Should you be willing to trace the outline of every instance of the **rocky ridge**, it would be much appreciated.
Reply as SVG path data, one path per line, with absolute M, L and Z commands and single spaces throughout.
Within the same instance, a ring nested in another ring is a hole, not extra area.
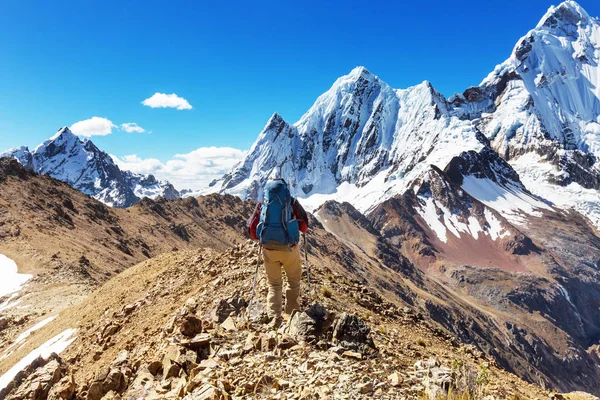
M 151 399 L 320 398 L 379 398 L 434 399 L 447 394 L 489 399 L 519 396 L 523 398 L 547 398 L 549 394 L 498 368 L 495 362 L 470 346 L 461 345 L 411 309 L 388 302 L 357 281 L 346 280 L 317 265 L 310 269 L 313 284 L 322 290 L 314 301 L 304 298 L 305 311 L 295 313 L 277 332 L 264 325 L 260 302 L 249 306 L 243 296 L 248 294 L 255 265 L 255 244 L 242 244 L 223 253 L 207 250 L 188 251 L 166 254 L 132 268 L 110 281 L 80 305 L 63 314 L 35 339 L 37 343 L 67 326 L 77 326 L 77 340 L 60 356 L 29 368 L 5 396 L 12 400 L 28 398 L 33 382 L 43 381 L 44 392 L 63 394 L 30 398 L 68 399 L 72 396 L 88 399 L 146 398 Z M 265 280 L 261 279 L 257 294 L 263 298 L 266 292 Z M 121 284 L 133 276 L 139 278 L 126 288 Z M 360 306 L 355 298 L 363 299 Z

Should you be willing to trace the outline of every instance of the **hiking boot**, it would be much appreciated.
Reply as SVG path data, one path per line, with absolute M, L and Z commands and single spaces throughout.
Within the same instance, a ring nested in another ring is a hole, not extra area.
M 278 317 L 273 317 L 272 319 L 267 326 L 268 326 L 269 329 L 279 329 L 279 328 L 282 324 L 283 320 L 281 316 L 276 316 Z

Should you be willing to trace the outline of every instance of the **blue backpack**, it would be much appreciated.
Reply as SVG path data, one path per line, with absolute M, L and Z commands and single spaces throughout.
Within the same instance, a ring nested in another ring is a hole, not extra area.
M 292 208 L 290 192 L 287 185 L 283 179 L 275 179 L 267 182 L 265 189 L 260 219 L 256 231 L 261 244 L 270 249 L 276 250 L 283 249 L 288 249 L 299 242 L 300 234 L 298 221 L 294 216 Z

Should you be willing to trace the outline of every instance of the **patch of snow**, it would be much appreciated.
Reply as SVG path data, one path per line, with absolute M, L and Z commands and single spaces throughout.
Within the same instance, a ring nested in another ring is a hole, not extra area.
M 441 242 L 447 243 L 446 227 L 440 220 L 438 215 L 437 210 L 434 199 L 430 198 L 419 198 L 425 202 L 424 207 L 418 208 L 417 211 L 419 214 L 427 224 L 435 233 Z
M 57 316 L 51 316 L 39 322 L 19 335 L 15 340 L 13 344 L 14 345 L 15 345 L 26 339 L 30 334 L 41 328 L 54 320 Z
M 566 209 L 572 209 L 586 216 L 598 230 L 600 228 L 600 192 L 594 189 L 586 189 L 577 183 L 573 182 L 566 186 L 560 186 L 548 182 L 548 178 L 559 173 L 557 169 L 537 154 L 529 153 L 509 162 L 519 175 L 522 182 L 534 195 L 541 197 L 553 203 L 556 207 Z
M 464 232 L 469 233 L 468 226 L 464 223 L 460 222 L 457 215 L 452 213 L 452 212 L 442 205 L 438 203 L 438 207 L 442 210 L 444 217 L 444 224 L 455 236 L 459 238 L 461 237 L 459 232 Z
M 557 283 L 557 286 L 559 290 L 565 299 L 575 308 L 576 308 L 572 301 L 568 292 L 561 284 Z
M 28 354 L 18 362 L 0 377 L 0 390 L 4 389 L 14 378 L 17 374 L 28 366 L 37 358 L 41 356 L 42 358 L 46 359 L 53 353 L 59 354 L 63 351 L 77 338 L 72 336 L 76 333 L 77 329 L 67 329 L 44 343 L 39 347 Z
M 477 240 L 479 236 L 479 232 L 483 232 L 483 230 L 479 222 L 475 217 L 471 216 L 468 218 L 469 226 L 469 230 L 473 238 Z
M 541 201 L 531 196 L 516 186 L 512 185 L 502 186 L 487 178 L 477 178 L 470 175 L 463 178 L 462 189 L 478 200 L 496 211 L 510 222 L 521 226 L 525 220 L 523 213 L 533 216 L 540 217 L 542 214 L 539 209 L 552 210 L 552 207 Z
M 389 197 L 399 192 L 404 186 L 397 184 L 395 188 L 386 183 L 386 178 L 388 170 L 379 173 L 368 183 L 364 187 L 359 187 L 355 184 L 344 182 L 338 186 L 333 193 L 327 194 L 316 194 L 306 197 L 298 196 L 299 201 L 306 210 L 312 213 L 321 205 L 328 201 L 333 200 L 341 203 L 346 202 L 351 203 L 358 211 L 365 212 L 379 203 L 384 200 L 384 196 Z
M 488 232 L 493 241 L 498 238 L 502 238 L 510 235 L 510 233 L 504 229 L 500 221 L 496 217 L 489 209 L 485 209 L 484 214 L 488 223 L 490 228 Z
M 0 254 L 0 275 L 3 279 L 0 279 L 0 297 L 19 291 L 24 284 L 30 279 L 32 278 L 32 275 L 18 273 L 17 265 L 14 261 L 2 254 Z M 0 307 L 8 305 L 9 300 L 4 304 L 0 304 Z
M 58 316 L 51 316 L 39 322 L 25 331 L 20 334 L 10 346 L 6 348 L 5 353 L 0 359 L 1 360 L 9 356 L 22 346 L 20 345 L 15 349 L 12 349 L 26 339 L 34 332 L 38 330 L 49 323 L 54 320 Z
M 6 310 L 13 307 L 17 305 L 22 301 L 20 300 L 19 300 L 12 302 L 12 301 L 17 295 L 17 293 L 13 293 L 5 302 L 1 303 L 0 304 L 0 311 Z

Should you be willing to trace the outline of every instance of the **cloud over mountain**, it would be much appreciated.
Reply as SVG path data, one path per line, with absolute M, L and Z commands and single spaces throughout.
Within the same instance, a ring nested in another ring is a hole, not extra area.
M 77 135 L 86 137 L 97 136 L 105 136 L 113 133 L 111 129 L 117 127 L 112 121 L 106 118 L 94 116 L 94 117 L 85 120 L 79 121 L 75 123 L 70 127 L 71 131 Z

